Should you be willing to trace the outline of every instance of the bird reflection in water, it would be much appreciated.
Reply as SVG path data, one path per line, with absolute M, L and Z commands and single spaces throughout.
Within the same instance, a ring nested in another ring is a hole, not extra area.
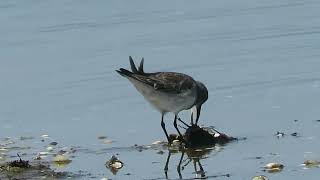
M 194 149 L 178 149 L 180 150 L 174 149 L 169 149 L 169 150 L 164 170 L 166 178 L 168 179 L 168 169 L 170 162 L 171 155 L 177 153 L 181 153 L 180 159 L 177 166 L 177 172 L 179 176 L 180 179 L 182 179 L 182 171 L 186 168 L 184 167 L 188 166 L 192 161 L 195 174 L 195 178 L 198 179 L 203 179 L 207 178 L 205 171 L 200 161 L 203 159 L 205 159 L 212 153 L 214 154 L 219 152 L 221 150 L 221 146 L 220 145 L 216 145 L 216 146 L 208 148 Z
M 219 132 L 212 127 L 200 127 L 196 125 L 191 125 L 191 126 L 184 124 L 189 128 L 186 128 L 186 132 L 183 138 L 188 142 L 185 146 L 181 145 L 168 147 L 169 152 L 164 170 L 165 172 L 166 178 L 168 178 L 168 168 L 170 159 L 172 153 L 181 153 L 180 161 L 177 166 L 177 172 L 182 180 L 182 175 L 181 171 L 192 162 L 193 162 L 194 169 L 196 176 L 195 178 L 199 179 L 208 178 L 206 175 L 204 170 L 200 161 L 207 158 L 209 154 L 215 154 L 219 152 L 222 148 L 222 146 L 229 142 L 233 141 L 238 139 Z M 176 138 L 173 142 L 180 141 L 179 136 L 172 136 Z M 220 176 L 212 176 L 215 177 L 222 177 Z M 222 176 L 228 176 L 227 174 Z

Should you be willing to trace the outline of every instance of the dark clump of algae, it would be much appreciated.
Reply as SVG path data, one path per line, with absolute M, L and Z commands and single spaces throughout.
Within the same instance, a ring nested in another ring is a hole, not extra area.
M 80 171 L 79 173 L 70 172 L 66 172 L 56 171 L 57 168 L 61 168 L 67 166 L 71 161 L 68 157 L 73 151 L 73 147 L 68 150 L 62 150 L 57 148 L 53 148 L 58 144 L 55 142 L 51 142 L 46 147 L 46 151 L 40 152 L 35 153 L 32 144 L 39 142 L 44 142 L 48 135 L 42 135 L 40 141 L 30 142 L 30 141 L 36 139 L 33 137 L 5 138 L 0 141 L 0 179 L 43 179 L 50 178 L 55 179 L 78 178 L 87 177 L 91 174 Z M 46 160 L 48 156 L 53 156 L 51 161 Z M 11 155 L 16 152 L 18 154 Z
M 31 162 L 24 160 L 23 161 L 19 155 L 18 154 L 19 160 L 16 160 L 5 163 L 1 165 L 0 166 L 0 179 L 27 179 L 48 178 L 46 177 L 55 178 L 62 178 L 77 177 L 81 177 L 79 176 L 71 173 L 63 172 L 56 172 L 50 168 L 50 166 L 48 162 L 34 162 L 36 161 Z

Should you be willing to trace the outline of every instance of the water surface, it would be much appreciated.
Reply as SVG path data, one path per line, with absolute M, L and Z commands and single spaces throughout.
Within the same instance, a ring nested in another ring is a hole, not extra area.
M 10 137 L 18 141 L 20 136 L 31 136 L 36 138 L 23 142 L 32 148 L 28 150 L 17 150 L 21 153 L 27 151 L 30 159 L 38 152 L 43 151 L 49 142 L 58 141 L 60 148 L 75 146 L 79 148 L 72 163 L 65 168 L 58 170 L 75 172 L 82 170 L 91 173 L 97 180 L 105 177 L 116 179 L 165 179 L 163 170 L 168 152 L 165 148 L 164 154 L 157 154 L 158 150 L 150 149 L 141 152 L 129 148 L 135 144 L 146 145 L 165 138 L 160 126 L 160 114 L 149 105 L 128 81 L 116 74 L 114 70 L 121 67 L 128 68 L 128 56 L 132 55 L 137 62 L 143 57 L 145 58 L 145 71 L 177 71 L 186 73 L 205 83 L 209 90 L 209 99 L 203 107 L 200 123 L 206 126 L 214 126 L 223 132 L 236 137 L 247 137 L 247 140 L 230 144 L 208 154 L 201 162 L 208 177 L 220 179 L 249 179 L 255 175 L 263 174 L 273 179 L 316 179 L 318 169 L 304 169 L 299 165 L 306 159 L 320 159 L 318 149 L 319 127 L 320 83 L 320 43 L 320 2 L 313 0 L 295 1 L 297 0 L 261 1 L 247 0 L 213 1 L 205 0 L 200 2 L 186 1 L 151 1 L 147 0 L 131 1 L 43 1 L 32 0 L 24 2 L 16 1 L 0 1 L 0 8 L 0 83 L 0 138 Z M 105 168 L 104 163 L 116 152 L 125 165 L 115 176 Z M 281 162 L 286 166 L 281 173 L 270 174 L 262 171 L 261 167 L 270 162 Z M 169 178 L 179 178 L 176 167 L 182 154 L 172 154 L 169 169 Z M 195 177 L 192 163 L 182 171 L 183 177 L 187 179 Z M 165 120 L 169 131 L 174 132 L 172 123 L 173 115 L 168 115 Z M 97 137 L 102 135 L 106 136 L 115 142 L 104 145 Z M 277 139 L 274 135 L 278 130 L 287 134 L 284 138 Z M 42 134 L 48 134 L 51 139 L 40 142 Z M 182 119 L 188 119 L 189 111 L 181 113 Z M 302 137 L 289 136 L 294 132 L 298 132 Z M 229 178 L 220 175 L 230 174 Z M 15 151 L 7 154 L 15 155 Z

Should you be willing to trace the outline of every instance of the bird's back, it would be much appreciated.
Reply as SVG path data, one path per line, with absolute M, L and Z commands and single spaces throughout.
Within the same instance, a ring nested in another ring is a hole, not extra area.
M 178 112 L 182 110 L 191 108 L 195 101 L 196 97 L 196 84 L 195 80 L 191 77 L 185 74 L 176 72 L 167 72 L 145 73 L 142 68 L 139 68 L 140 72 L 135 68 L 134 63 L 130 61 L 132 72 L 125 69 L 121 68 L 117 71 L 120 75 L 124 76 L 130 80 L 130 81 L 143 96 L 154 106 L 161 112 Z

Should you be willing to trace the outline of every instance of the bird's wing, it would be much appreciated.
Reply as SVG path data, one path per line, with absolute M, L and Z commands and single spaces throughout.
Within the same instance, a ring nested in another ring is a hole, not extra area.
M 151 86 L 156 90 L 167 92 L 175 93 L 179 93 L 182 91 L 188 90 L 192 88 L 194 86 L 195 82 L 192 77 L 189 76 L 181 73 L 169 72 L 161 72 L 157 73 L 152 73 L 143 75 L 135 74 L 133 75 L 135 79 L 136 79 L 142 82 Z

